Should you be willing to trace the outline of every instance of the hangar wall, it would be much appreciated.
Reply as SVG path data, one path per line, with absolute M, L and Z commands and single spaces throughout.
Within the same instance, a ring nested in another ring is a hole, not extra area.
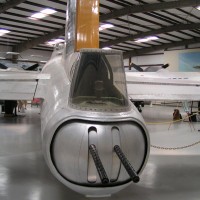
M 25 51 L 20 54 L 22 58 L 24 58 L 35 61 L 35 60 L 39 61 L 43 60 L 41 61 L 48 61 L 50 58 L 52 54 L 52 52 L 50 51 L 45 51 L 33 49 L 28 49 L 30 50 Z
M 191 44 L 187 50 L 185 46 L 173 48 L 170 49 L 165 51 L 154 52 L 150 54 L 132 57 L 131 60 L 133 63 L 142 67 L 153 66 L 160 66 L 164 64 L 169 63 L 170 67 L 167 69 L 170 71 L 181 71 L 179 68 L 179 55 L 185 53 L 190 53 L 194 52 L 198 53 L 199 51 L 199 59 L 200 57 L 200 49 L 199 44 L 193 44 L 192 46 Z M 124 61 L 124 65 L 127 66 L 129 65 L 129 59 L 125 59 Z M 191 71 L 194 71 L 193 67 L 191 64 Z M 197 62 L 197 60 L 196 62 L 197 66 L 199 65 L 200 66 L 200 60 L 198 65 Z M 195 71 L 200 71 L 200 67 L 198 70 L 197 68 Z
M 0 58 L 2 55 L 1 56 L 2 52 L 12 51 L 11 50 L 11 46 L 8 46 L 0 45 Z
M 199 57 L 200 55 L 200 48 L 196 49 L 191 49 L 177 50 L 165 51 L 164 54 L 164 62 L 165 62 L 169 63 L 170 67 L 169 70 L 172 71 L 181 71 L 180 68 L 180 58 L 181 54 L 185 54 L 194 53 L 194 52 L 199 53 Z M 191 63 L 191 71 L 193 71 L 193 67 L 194 67 Z M 200 66 L 200 63 L 199 64 Z M 199 70 L 200 72 L 200 69 Z

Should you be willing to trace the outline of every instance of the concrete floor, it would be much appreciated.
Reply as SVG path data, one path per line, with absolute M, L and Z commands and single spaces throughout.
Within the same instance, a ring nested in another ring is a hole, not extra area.
M 29 108 L 25 116 L 21 115 L 16 118 L 5 118 L 0 115 L 0 200 L 62 200 L 71 199 L 82 200 L 87 198 L 72 191 L 66 187 L 53 177 L 49 171 L 43 158 L 41 150 L 40 129 L 40 117 L 38 108 Z M 199 186 L 200 180 L 200 143 L 199 145 L 181 150 L 159 150 L 151 147 L 151 153 L 146 167 L 141 176 L 141 181 L 137 184 L 132 184 L 127 188 L 109 198 L 102 198 L 103 200 L 110 199 L 108 200 L 116 199 L 120 200 L 124 199 L 145 200 L 189 200 L 200 200 L 200 194 Z M 194 123 L 195 131 L 191 129 L 187 122 L 180 122 L 182 123 L 172 124 L 168 130 L 169 124 L 161 124 L 147 125 L 150 132 L 151 140 L 151 144 L 160 146 L 173 147 L 188 145 L 200 140 L 200 132 L 197 131 L 200 129 L 200 123 Z M 170 121 L 172 117 L 173 107 L 165 107 L 153 106 L 153 109 L 146 105 L 142 113 L 147 122 Z

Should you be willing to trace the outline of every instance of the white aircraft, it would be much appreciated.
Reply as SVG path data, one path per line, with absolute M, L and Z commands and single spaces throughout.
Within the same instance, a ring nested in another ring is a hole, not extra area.
M 161 66 L 153 66 L 153 67 L 151 66 L 147 67 L 144 69 L 141 67 L 133 63 L 132 63 L 128 66 L 126 66 L 129 70 L 126 72 L 162 72 L 164 73 L 169 70 L 166 69 L 170 66 L 169 65 L 168 63 Z M 136 100 L 131 98 L 131 96 L 129 96 L 130 100 L 135 106 L 137 108 L 139 112 L 142 112 L 142 107 L 144 107 L 145 102 L 143 102 L 147 99 L 141 100 Z M 148 103 L 151 103 L 149 100 Z M 129 74 L 131 73 L 127 73 Z M 129 71 L 130 70 L 132 71 Z
M 128 84 L 128 89 L 129 95 L 136 100 L 153 99 L 173 99 L 183 100 L 194 99 L 192 100 L 200 99 L 200 91 L 198 86 L 200 83 L 200 79 L 196 73 L 191 74 L 189 73 L 174 75 L 176 73 L 159 76 L 156 74 L 149 75 L 148 73 L 127 73 L 127 83 L 123 65 L 123 56 L 121 51 L 98 49 L 98 22 L 99 4 L 98 0 L 69 0 L 67 7 L 66 46 L 58 45 L 50 60 L 44 67 L 40 73 L 32 72 L 25 72 L 0 71 L 0 99 L 13 100 L 38 98 L 42 98 L 43 102 L 41 108 L 41 129 L 43 149 L 44 156 L 49 167 L 54 176 L 64 184 L 73 190 L 87 196 L 107 196 L 119 191 L 133 182 L 138 182 L 140 174 L 144 168 L 148 159 L 150 144 L 148 131 L 144 121 L 141 115 L 128 99 L 126 83 Z

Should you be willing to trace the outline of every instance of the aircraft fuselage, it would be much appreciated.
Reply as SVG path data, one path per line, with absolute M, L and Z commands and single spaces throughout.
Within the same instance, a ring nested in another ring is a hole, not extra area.
M 134 106 L 129 101 L 127 96 L 125 76 L 123 66 L 122 53 L 118 51 L 111 51 L 95 49 L 83 49 L 78 53 L 74 53 L 66 58 L 62 56 L 59 52 L 47 63 L 42 72 L 50 74 L 51 78 L 45 88 L 44 99 L 41 111 L 43 150 L 48 166 L 55 177 L 71 189 L 88 196 L 101 196 L 110 195 L 126 187 L 131 181 L 138 182 L 139 180 L 138 176 L 142 171 L 145 166 L 149 153 L 149 136 L 143 118 Z

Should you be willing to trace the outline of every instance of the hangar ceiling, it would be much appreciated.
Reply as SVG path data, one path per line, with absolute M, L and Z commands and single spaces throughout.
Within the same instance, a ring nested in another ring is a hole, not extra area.
M 100 0 L 100 25 L 105 24 L 110 24 L 114 26 L 100 31 L 100 47 L 108 47 L 115 49 L 122 50 L 126 58 L 131 56 L 140 55 L 154 51 L 167 49 L 179 46 L 187 46 L 191 44 L 199 44 L 200 48 L 200 12 L 197 8 L 200 4 L 200 0 Z M 52 51 L 54 48 L 46 42 L 56 39 L 64 39 L 65 19 L 65 12 L 67 0 L 42 0 L 38 1 L 34 0 L 0 0 L 0 29 L 5 29 L 11 31 L 1 36 L 0 37 L 0 45 L 11 46 L 13 51 L 22 52 L 28 49 L 38 49 L 48 51 Z M 57 11 L 55 14 L 48 15 L 44 18 L 36 20 L 28 18 L 35 13 L 38 12 L 46 8 L 51 8 Z

